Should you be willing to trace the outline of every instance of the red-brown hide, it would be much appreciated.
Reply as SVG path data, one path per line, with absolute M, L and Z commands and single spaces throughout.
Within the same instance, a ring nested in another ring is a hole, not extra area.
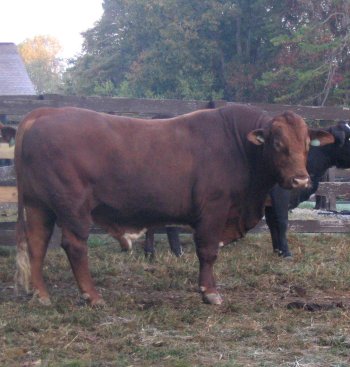
M 200 264 L 199 284 L 205 301 L 212 303 L 222 303 L 216 288 L 212 268 L 217 256 L 219 241 L 227 242 L 240 237 L 257 223 L 262 216 L 267 193 L 277 181 L 286 188 L 308 185 L 308 176 L 305 166 L 310 139 L 318 139 L 322 143 L 333 140 L 329 134 L 316 131 L 310 132 L 302 118 L 290 112 L 272 119 L 261 111 L 251 107 L 238 104 L 220 109 L 204 110 L 165 120 L 146 120 L 108 115 L 78 108 L 38 109 L 27 115 L 19 127 L 16 140 L 15 159 L 19 199 L 18 242 L 20 256 L 28 241 L 32 285 L 43 303 L 49 303 L 49 298 L 42 275 L 42 264 L 55 221 L 63 229 L 62 245 L 66 252 L 81 292 L 93 304 L 102 303 L 102 299 L 93 284 L 88 267 L 86 240 L 93 219 L 108 228 L 129 227 L 137 229 L 158 225 L 178 223 L 192 226 L 195 232 L 196 249 Z M 27 223 L 24 227 L 24 208 Z

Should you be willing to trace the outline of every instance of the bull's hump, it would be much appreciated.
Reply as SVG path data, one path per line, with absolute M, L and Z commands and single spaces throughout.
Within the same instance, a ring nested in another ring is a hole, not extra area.
M 23 133 L 30 130 L 36 121 L 38 119 L 34 118 L 31 118 L 27 120 L 26 119 L 22 127 L 22 129 Z

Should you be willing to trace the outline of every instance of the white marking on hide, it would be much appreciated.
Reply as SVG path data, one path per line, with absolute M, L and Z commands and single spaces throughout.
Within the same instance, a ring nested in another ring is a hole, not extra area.
M 350 127 L 348 123 L 346 123 L 345 125 L 350 131 Z
M 146 233 L 147 229 L 145 228 L 143 229 L 139 232 L 125 233 L 122 237 L 126 239 L 127 240 L 136 240 Z
M 136 240 L 146 233 L 147 229 L 145 228 L 140 231 L 141 232 L 126 233 L 121 237 L 126 240 L 128 245 L 128 250 L 131 250 L 132 248 L 132 241 L 135 240 Z
M 224 246 L 224 242 L 222 241 L 220 242 L 219 243 L 219 248 L 225 247 Z
M 200 286 L 200 290 L 201 292 L 205 292 L 207 288 L 204 286 Z

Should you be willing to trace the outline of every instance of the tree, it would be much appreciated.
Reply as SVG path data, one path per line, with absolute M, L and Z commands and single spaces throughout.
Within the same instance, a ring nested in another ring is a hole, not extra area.
M 26 66 L 29 75 L 38 93 L 55 93 L 62 90 L 62 78 L 63 66 L 61 61 L 57 55 L 61 51 L 61 47 L 57 39 L 50 36 L 39 35 L 27 40 L 17 46 Z
M 223 98 L 240 102 L 259 101 L 318 104 L 333 103 L 343 103 L 349 101 L 350 73 L 350 34 L 349 0 L 134 0 L 133 0 L 104 0 L 104 13 L 95 26 L 84 33 L 84 53 L 73 61 L 66 75 L 71 93 L 130 96 L 137 97 L 202 99 L 213 98 Z
M 272 69 L 264 73 L 258 85 L 273 91 L 272 100 L 276 102 L 299 103 L 319 105 L 349 103 L 350 71 L 349 67 L 350 61 L 350 3 L 346 0 L 324 0 L 292 1 L 280 1 L 280 16 L 282 27 L 280 34 L 273 38 L 272 42 L 279 51 Z
M 104 14 L 95 27 L 84 33 L 85 42 L 83 55 L 75 60 L 69 71 L 71 91 L 85 94 L 114 94 L 138 97 L 194 98 L 221 98 L 243 100 L 248 100 L 254 96 L 255 80 L 261 73 L 262 65 L 266 66 L 263 49 L 269 42 L 266 34 L 260 31 L 265 22 L 266 10 L 263 0 L 219 0 L 196 0 L 190 1 L 178 0 L 104 0 Z

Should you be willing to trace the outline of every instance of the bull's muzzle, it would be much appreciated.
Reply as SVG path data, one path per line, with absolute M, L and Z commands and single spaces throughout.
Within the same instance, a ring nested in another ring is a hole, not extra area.
M 291 179 L 291 184 L 292 188 L 306 188 L 310 187 L 311 182 L 309 176 L 296 176 Z

